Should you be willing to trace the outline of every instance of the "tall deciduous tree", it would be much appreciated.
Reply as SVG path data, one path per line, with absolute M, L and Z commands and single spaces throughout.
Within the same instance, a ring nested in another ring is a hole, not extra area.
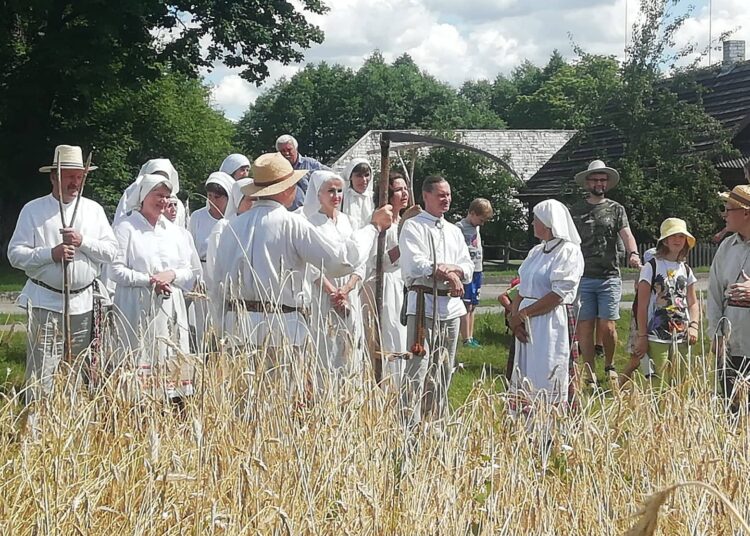
M 138 88 L 161 76 L 162 65 L 197 78 L 198 70 L 221 60 L 228 65 L 242 69 L 242 76 L 251 81 L 261 81 L 268 73 L 266 65 L 269 60 L 288 62 L 301 60 L 304 47 L 323 40 L 320 30 L 305 20 L 304 11 L 320 13 L 326 11 L 320 0 L 301 0 L 295 3 L 285 0 L 209 0 L 198 2 L 159 0 L 130 0 L 122 2 L 105 2 L 101 0 L 33 0 L 0 2 L 0 114 L 0 157 L 9 180 L 0 181 L 0 213 L 14 215 L 23 202 L 47 189 L 46 181 L 28 181 L 42 162 L 47 162 L 56 144 L 66 142 L 89 146 L 98 142 L 102 132 L 86 128 L 92 108 L 116 88 Z M 8 217 L 0 227 L 0 247 L 6 243 L 14 218 Z M 199 45 L 204 42 L 209 43 L 205 50 Z

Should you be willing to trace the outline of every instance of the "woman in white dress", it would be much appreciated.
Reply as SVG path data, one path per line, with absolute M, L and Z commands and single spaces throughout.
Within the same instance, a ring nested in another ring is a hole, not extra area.
M 142 388 L 162 393 L 172 401 L 193 394 L 192 369 L 177 358 L 179 354 L 189 354 L 188 326 L 183 291 L 192 289 L 196 279 L 190 263 L 193 246 L 186 235 L 163 215 L 171 190 L 171 183 L 161 175 L 146 175 L 141 178 L 138 189 L 128 199 L 126 204 L 130 212 L 113 228 L 120 248 L 112 266 L 112 276 L 117 285 L 114 301 L 115 308 L 120 317 L 118 326 L 125 356 L 133 360 Z
M 520 283 L 518 296 L 513 301 L 509 324 L 516 338 L 515 365 L 511 379 L 512 409 L 521 409 L 528 404 L 540 401 L 556 405 L 566 405 L 569 395 L 571 348 L 570 314 L 568 306 L 574 302 L 584 265 L 579 236 L 567 208 L 560 202 L 553 200 L 545 200 L 534 207 L 534 235 L 542 241 L 531 250 L 519 269 Z
M 231 176 L 220 171 L 211 173 L 205 182 L 206 194 L 206 206 L 196 211 L 191 215 L 188 229 L 193 238 L 194 244 L 203 267 L 203 274 L 211 274 L 207 269 L 208 240 L 213 227 L 224 218 L 230 195 L 235 181 Z M 194 347 L 196 351 L 203 352 L 206 348 L 205 334 L 211 328 L 210 315 L 210 309 L 203 284 L 199 289 L 199 295 L 188 303 L 190 325 L 195 333 Z
M 364 278 L 366 266 L 362 264 L 349 276 L 328 279 L 325 275 L 325 267 L 310 267 L 312 311 L 311 331 L 322 369 L 336 374 L 340 377 L 352 377 L 361 374 L 363 359 L 363 336 L 361 306 L 359 295 L 360 285 Z M 315 171 L 311 175 L 303 209 L 304 216 L 324 235 L 333 241 L 338 242 L 349 237 L 354 232 L 348 217 L 339 211 L 342 199 L 343 183 L 341 177 L 330 171 Z
M 207 240 L 207 250 L 204 277 L 211 306 L 214 324 L 220 337 L 223 333 L 223 310 L 224 298 L 218 295 L 218 287 L 213 277 L 216 263 L 216 254 L 221 237 L 232 219 L 250 209 L 254 199 L 241 193 L 243 187 L 253 184 L 253 179 L 243 178 L 233 183 L 223 218 L 215 224 Z M 241 241 L 237 240 L 237 247 L 241 247 Z
M 363 158 L 355 158 L 348 163 L 343 172 L 344 184 L 343 198 L 339 210 L 346 214 L 353 229 L 357 230 L 368 224 L 375 208 L 373 192 L 372 170 L 369 161 Z
M 377 241 L 374 245 L 367 267 L 367 281 L 365 285 L 365 294 L 367 322 L 367 335 L 372 363 L 376 381 L 384 386 L 392 386 L 398 390 L 403 376 L 404 360 L 408 355 L 407 331 L 400 318 L 404 297 L 404 284 L 399 263 L 400 253 L 398 247 L 398 230 L 402 212 L 409 204 L 409 191 L 407 183 L 400 173 L 392 172 L 389 181 L 388 203 L 393 206 L 392 226 L 386 231 L 383 266 L 383 282 L 382 315 L 380 321 L 380 345 L 377 344 L 377 325 L 375 300 L 376 288 L 376 275 Z

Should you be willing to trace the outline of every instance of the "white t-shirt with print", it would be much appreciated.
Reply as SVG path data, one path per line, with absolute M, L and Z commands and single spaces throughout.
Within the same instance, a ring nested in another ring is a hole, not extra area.
M 654 277 L 651 262 L 646 262 L 641 269 L 639 280 L 653 285 L 648 308 L 648 340 L 655 342 L 672 342 L 672 334 L 676 337 L 677 343 L 686 341 L 687 329 L 690 321 L 688 309 L 687 294 L 688 287 L 697 281 L 696 277 L 684 262 L 671 261 L 655 257 L 656 273 Z

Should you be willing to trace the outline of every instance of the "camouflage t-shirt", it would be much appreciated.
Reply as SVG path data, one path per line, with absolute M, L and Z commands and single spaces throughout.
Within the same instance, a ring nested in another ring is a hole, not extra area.
M 583 277 L 603 279 L 619 276 L 619 264 L 617 252 L 617 238 L 620 230 L 629 226 L 628 220 L 624 207 L 615 201 L 608 199 L 599 204 L 590 204 L 584 199 L 572 206 L 570 212 L 581 238 L 581 248 L 585 262 Z

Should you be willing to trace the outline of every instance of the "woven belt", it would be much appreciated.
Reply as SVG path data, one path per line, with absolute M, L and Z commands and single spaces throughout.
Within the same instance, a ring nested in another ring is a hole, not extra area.
M 63 294 L 63 291 L 55 288 L 46 284 L 41 281 L 34 279 L 29 280 L 36 285 L 59 294 Z M 94 280 L 92 282 L 85 286 L 81 288 L 77 289 L 72 289 L 69 291 L 71 295 L 79 294 L 90 288 L 94 284 Z
M 305 314 L 305 309 L 300 307 L 295 307 L 268 302 L 249 300 L 235 300 L 226 302 L 226 307 L 228 311 L 244 310 L 248 312 L 279 313 L 285 314 L 297 312 Z
M 420 292 L 426 294 L 433 295 L 433 288 L 423 285 L 413 285 L 409 287 L 409 291 Z M 450 296 L 450 290 L 438 290 L 437 293 L 438 296 Z

